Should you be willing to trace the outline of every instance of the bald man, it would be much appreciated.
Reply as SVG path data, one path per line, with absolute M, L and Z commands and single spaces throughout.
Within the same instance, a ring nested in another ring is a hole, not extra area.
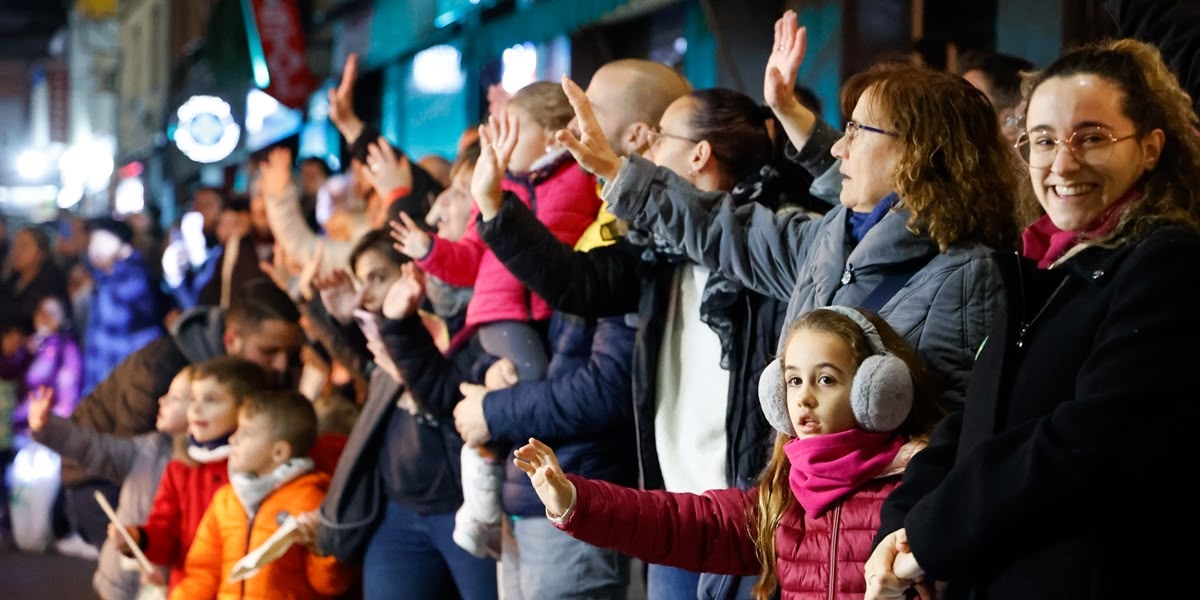
M 592 106 L 593 111 L 611 147 L 623 156 L 642 154 L 649 148 L 649 134 L 656 128 L 663 113 L 670 103 L 692 91 L 692 86 L 684 77 L 665 64 L 639 59 L 621 59 L 603 65 L 593 76 L 585 92 Z M 576 126 L 573 121 L 570 127 L 577 133 Z

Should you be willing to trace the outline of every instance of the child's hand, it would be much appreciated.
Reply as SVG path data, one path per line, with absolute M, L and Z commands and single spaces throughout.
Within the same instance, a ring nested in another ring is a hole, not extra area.
M 552 517 L 561 518 L 574 503 L 576 491 L 573 485 L 565 476 L 552 449 L 534 438 L 530 438 L 529 443 L 515 451 L 514 463 L 529 476 L 535 491 Z
M 45 386 L 40 386 L 39 388 L 29 393 L 28 425 L 33 432 L 40 432 L 44 427 L 47 421 L 53 402 L 53 390 Z
M 120 531 L 115 524 L 109 523 L 107 530 L 108 538 L 113 542 L 116 549 L 122 554 L 126 556 L 132 556 L 132 550 L 126 541 L 125 537 L 121 535 Z M 126 526 L 126 530 L 135 543 L 141 545 L 141 536 L 140 529 L 135 526 Z
M 415 314 L 424 294 L 424 286 L 423 275 L 412 262 L 402 265 L 402 276 L 392 283 L 384 299 L 382 311 L 385 318 L 393 320 L 403 319 Z
M 583 90 L 565 74 L 562 79 L 562 86 L 575 113 L 580 135 L 579 139 L 568 130 L 559 130 L 555 135 L 555 139 L 572 154 L 580 166 L 596 176 L 610 182 L 616 177 L 621 165 L 621 160 L 609 144 L 592 110 L 590 103 Z
M 353 311 L 361 305 L 363 294 L 362 290 L 356 290 L 353 280 L 345 270 L 339 269 L 326 275 L 314 277 L 312 283 L 313 287 L 319 292 L 322 302 L 329 314 L 343 324 L 349 324 L 353 317 Z
M 432 244 L 431 236 L 419 227 L 407 213 L 399 212 L 400 221 L 390 221 L 391 234 L 394 241 L 396 250 L 415 260 L 421 260 L 429 254 Z
M 281 197 L 290 185 L 292 180 L 292 153 L 289 148 L 281 146 L 272 149 L 268 155 L 267 160 L 263 162 L 260 168 L 261 177 L 259 190 L 265 199 L 273 199 Z
M 321 555 L 318 547 L 319 533 L 319 517 L 317 509 L 312 511 L 303 513 L 296 516 L 297 528 L 293 534 L 295 542 L 307 547 L 314 554 Z
M 775 22 L 774 43 L 766 65 L 764 77 L 764 101 L 773 109 L 788 108 L 798 103 L 793 90 L 798 70 L 802 63 L 806 52 L 806 27 L 797 27 L 797 14 L 789 10 Z
M 141 580 L 142 585 L 147 586 L 153 586 L 162 587 L 167 585 L 167 580 L 160 569 L 156 569 L 150 573 L 142 573 Z
M 402 188 L 411 190 L 413 183 L 411 165 L 407 156 L 403 155 L 397 158 L 391 146 L 384 137 L 380 136 L 377 142 L 368 145 L 367 168 L 362 173 L 367 182 L 374 188 L 381 200 L 388 198 L 391 193 L 397 189 Z
M 471 185 L 471 191 L 482 217 L 486 221 L 494 217 L 499 210 L 502 203 L 501 183 L 506 173 L 509 161 L 517 143 L 519 131 L 518 117 L 514 114 L 501 111 L 490 116 L 486 124 L 479 127 L 481 153 L 474 170 Z
M 499 360 L 490 367 L 486 373 L 484 382 L 487 390 L 492 391 L 504 389 L 511 387 L 519 382 L 519 376 L 515 366 L 511 360 L 505 358 Z

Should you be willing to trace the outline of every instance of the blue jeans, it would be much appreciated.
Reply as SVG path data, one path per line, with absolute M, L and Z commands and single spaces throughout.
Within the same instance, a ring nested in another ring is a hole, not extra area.
M 578 540 L 557 529 L 548 519 L 539 517 L 509 518 L 503 542 L 501 566 L 505 600 L 625 600 L 629 577 L 629 559 L 615 551 L 599 548 Z
M 696 600 L 698 596 L 700 574 L 672 567 L 655 564 L 649 564 L 647 570 L 647 597 L 654 600 Z
M 384 519 L 368 544 L 363 563 L 363 587 L 365 600 L 403 599 L 408 600 L 441 600 L 460 597 L 464 600 L 497 600 L 496 564 L 493 560 L 476 558 L 455 544 L 451 538 L 455 522 L 454 513 L 421 516 L 412 510 L 389 501 Z

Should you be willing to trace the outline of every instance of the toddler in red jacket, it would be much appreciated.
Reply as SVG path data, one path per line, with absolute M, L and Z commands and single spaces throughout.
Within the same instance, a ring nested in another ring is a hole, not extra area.
M 473 190 L 481 181 L 495 182 L 503 174 L 500 188 L 526 204 L 559 240 L 572 246 L 595 220 L 601 205 L 595 178 L 577 165 L 573 157 L 553 139 L 555 132 L 567 126 L 575 114 L 560 84 L 545 81 L 533 83 L 517 91 L 506 103 L 506 112 L 493 116 L 511 125 L 516 138 L 505 152 L 492 152 L 489 164 L 477 164 L 472 183 Z M 393 223 L 393 234 L 399 250 L 412 258 L 423 270 L 449 285 L 474 287 L 473 295 L 467 306 L 466 328 L 477 328 L 482 347 L 488 354 L 511 361 L 521 381 L 543 380 L 548 362 L 544 328 L 553 310 L 518 281 L 483 243 L 475 227 L 478 209 L 474 207 L 466 234 L 456 243 L 424 232 L 406 215 L 401 214 L 402 223 Z M 499 460 L 481 458 L 477 449 L 467 445 L 461 452 L 464 504 L 456 516 L 455 542 L 477 556 L 484 556 L 490 540 L 496 540 L 501 513 L 499 499 L 503 470 Z M 506 452 L 486 452 L 490 456 Z
M 517 451 L 516 464 L 528 474 L 553 523 L 574 537 L 599 546 L 616 549 L 647 562 L 700 572 L 759 577 L 754 588 L 755 598 L 769 598 L 779 589 L 784 600 L 813 597 L 861 597 L 867 592 L 863 566 L 870 554 L 883 499 L 896 486 L 909 458 L 919 450 L 946 410 L 937 394 L 929 393 L 916 352 L 880 317 L 857 308 L 834 306 L 814 310 L 799 317 L 786 333 L 781 369 L 768 367 L 760 381 L 759 397 L 766 420 L 779 432 L 771 460 L 756 488 L 713 490 L 701 495 L 627 489 L 605 482 L 564 475 L 551 448 L 534 439 Z
M 127 525 L 128 532 L 150 562 L 170 568 L 168 586 L 174 588 L 182 578 L 184 561 L 201 519 L 215 492 L 229 480 L 227 464 L 231 449 L 229 441 L 237 426 L 238 410 L 247 394 L 270 388 L 268 374 L 258 365 L 242 358 L 222 356 L 194 365 L 191 382 L 191 399 L 187 407 L 188 437 L 187 459 L 171 459 L 163 472 L 147 521 L 141 525 Z M 114 525 L 109 525 L 108 536 L 117 549 L 127 556 L 132 554 L 124 538 Z

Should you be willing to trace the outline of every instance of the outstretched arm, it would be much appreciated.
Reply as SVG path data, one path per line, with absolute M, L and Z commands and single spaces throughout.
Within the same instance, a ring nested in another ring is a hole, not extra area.
M 613 549 L 650 563 L 667 565 L 688 570 L 730 575 L 754 575 L 760 571 L 749 524 L 755 505 L 756 490 L 747 492 L 736 489 L 714 490 L 702 495 L 635 490 L 600 481 L 564 475 L 551 448 L 533 438 L 516 452 L 515 464 L 529 476 L 536 492 L 547 507 L 547 514 L 564 531 L 576 538 L 597 546 Z

